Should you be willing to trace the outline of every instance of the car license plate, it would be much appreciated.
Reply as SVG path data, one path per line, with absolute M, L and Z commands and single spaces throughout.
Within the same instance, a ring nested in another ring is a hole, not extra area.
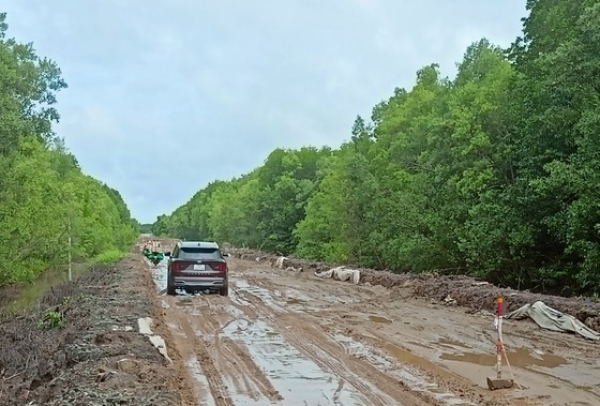
M 205 265 L 201 264 L 195 264 L 194 266 L 194 270 L 197 271 L 204 271 L 205 269 Z

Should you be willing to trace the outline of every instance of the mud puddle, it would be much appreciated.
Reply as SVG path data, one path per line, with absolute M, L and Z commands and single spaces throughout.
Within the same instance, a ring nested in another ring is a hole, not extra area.
M 245 319 L 240 319 L 230 324 L 223 329 L 223 334 L 232 339 L 242 341 L 248 349 L 254 361 L 262 370 L 277 391 L 286 399 L 290 400 L 294 399 L 301 403 L 312 405 L 363 405 L 365 401 L 357 389 L 333 374 L 325 372 L 316 364 L 302 355 L 295 347 L 287 343 L 279 333 L 271 328 L 268 324 L 259 320 L 250 321 Z M 261 405 L 265 403 L 256 401 L 243 394 L 237 394 L 231 393 L 231 397 L 236 405 Z
M 372 364 L 377 366 L 380 370 L 397 378 L 402 381 L 412 390 L 418 392 L 424 392 L 446 405 L 459 406 L 476 405 L 473 403 L 467 402 L 459 396 L 444 390 L 435 383 L 431 382 L 404 363 L 397 363 L 404 361 L 406 356 L 416 357 L 407 351 L 403 351 L 398 347 L 386 344 L 385 348 L 395 359 L 376 353 L 365 345 L 341 333 L 336 333 L 334 338 L 345 347 L 347 352 L 353 356 L 366 359 Z
M 596 360 L 591 364 L 593 365 L 570 361 L 560 356 L 533 349 L 525 348 L 507 349 L 507 354 L 511 367 L 515 369 L 514 373 L 518 383 L 525 389 L 529 389 L 526 376 L 521 370 L 556 380 L 557 384 L 547 384 L 548 388 L 556 389 L 567 385 L 598 397 L 600 402 L 598 386 L 600 382 L 600 377 L 598 373 L 600 369 L 600 361 Z M 474 375 L 493 375 L 495 371 L 496 360 L 495 349 L 491 349 L 490 353 L 470 352 L 444 353 L 439 356 L 440 360 L 455 362 L 463 366 L 461 370 L 465 373 L 470 372 Z M 503 360 L 505 372 L 509 372 L 507 363 Z M 481 379 L 478 384 L 485 388 L 485 383 Z
M 246 280 L 242 279 L 238 279 L 233 281 L 236 289 L 240 294 L 246 293 L 251 295 L 257 298 L 272 309 L 280 313 L 285 313 L 286 311 L 282 302 L 277 300 L 272 296 L 270 291 L 264 288 L 254 285 L 249 284 Z
M 552 354 L 543 353 L 534 355 L 530 349 L 522 348 L 511 350 L 507 349 L 507 355 L 510 362 L 513 367 L 519 367 L 525 369 L 534 369 L 531 367 L 554 368 L 567 364 L 566 359 Z M 440 358 L 444 360 L 458 361 L 485 366 L 494 366 L 496 363 L 496 356 L 493 352 L 489 354 L 483 353 L 463 352 L 465 353 L 454 354 L 448 353 L 442 354 Z

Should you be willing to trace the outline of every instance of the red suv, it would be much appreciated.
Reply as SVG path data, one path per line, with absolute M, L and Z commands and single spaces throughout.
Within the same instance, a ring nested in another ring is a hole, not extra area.
M 228 296 L 228 266 L 225 258 L 229 254 L 222 253 L 218 244 L 214 242 L 196 241 L 179 241 L 172 252 L 165 252 L 165 256 L 169 257 L 167 268 L 167 295 L 175 295 L 178 288 L 183 289 L 187 292 L 191 293 L 202 290 L 218 291 L 221 296 Z

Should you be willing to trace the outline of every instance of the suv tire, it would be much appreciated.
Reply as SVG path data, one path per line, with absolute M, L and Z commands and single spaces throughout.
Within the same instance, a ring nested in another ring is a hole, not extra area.
M 224 287 L 219 289 L 219 295 L 222 296 L 228 296 L 228 286 L 226 286 Z
M 171 283 L 169 275 L 167 275 L 167 287 L 166 291 L 167 295 L 176 295 L 176 287 L 172 284 Z

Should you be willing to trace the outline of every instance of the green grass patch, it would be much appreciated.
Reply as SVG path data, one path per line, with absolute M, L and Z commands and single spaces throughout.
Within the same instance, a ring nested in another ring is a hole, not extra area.
M 8 316 L 22 313 L 28 310 L 39 300 L 43 297 L 47 290 L 60 284 L 68 281 L 68 273 L 66 267 L 61 269 L 49 270 L 45 272 L 33 281 L 29 283 L 21 283 L 10 286 L 3 287 L 2 289 L 13 291 L 14 299 L 7 303 L 4 303 L 0 310 L 0 314 L 4 316 Z M 95 264 L 93 260 L 78 262 L 72 264 L 72 274 L 74 278 L 88 270 Z
M 65 265 L 59 269 L 49 270 L 43 273 L 33 281 L 29 283 L 21 283 L 0 288 L 0 296 L 4 290 L 15 298 L 7 302 L 0 304 L 0 316 L 5 317 L 21 314 L 28 310 L 40 300 L 49 289 L 60 284 L 68 281 L 68 270 Z M 117 263 L 128 255 L 128 253 L 116 250 L 110 250 L 102 253 L 91 259 L 77 261 L 72 263 L 72 276 L 73 280 L 86 272 L 95 265 L 113 265 Z
M 126 257 L 128 253 L 117 250 L 108 250 L 96 256 L 93 260 L 96 264 L 107 265 L 113 265 L 117 263 Z

